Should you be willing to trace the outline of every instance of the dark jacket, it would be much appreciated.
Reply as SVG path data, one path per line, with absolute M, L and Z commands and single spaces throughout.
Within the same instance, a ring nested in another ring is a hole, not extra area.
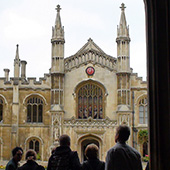
M 105 168 L 105 162 L 101 161 L 100 160 L 96 158 L 97 159 L 92 159 L 84 161 L 82 164 L 82 170 L 104 170 Z
M 48 163 L 47 170 L 54 170 L 58 167 L 56 166 L 60 163 L 53 161 L 55 160 L 53 160 L 55 156 L 58 157 L 66 157 L 64 156 L 69 155 L 69 160 L 65 162 L 69 164 L 69 169 L 74 170 L 80 170 L 81 166 L 78 155 L 76 151 L 71 151 L 70 147 L 68 146 L 60 146 L 58 147 L 57 147 L 49 159 Z
M 45 170 L 45 168 L 43 166 L 39 165 L 34 161 L 32 160 L 28 160 L 27 162 L 17 169 L 18 170 Z
M 7 164 L 5 170 L 16 170 L 18 166 L 16 162 L 15 163 L 14 159 L 11 159 Z

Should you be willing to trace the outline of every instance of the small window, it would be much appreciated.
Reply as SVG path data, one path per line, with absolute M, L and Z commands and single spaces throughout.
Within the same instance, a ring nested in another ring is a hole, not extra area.
M 144 123 L 144 106 L 139 106 L 139 123 L 142 124 Z
M 40 148 L 39 147 L 39 141 L 35 139 L 32 139 L 29 143 L 29 149 L 32 149 L 36 151 L 36 153 L 39 153 Z
M 40 98 L 34 97 L 30 98 L 27 102 L 27 122 L 34 123 L 34 122 L 41 123 L 43 120 L 43 102 Z
M 148 120 L 147 109 L 147 100 L 148 99 L 144 98 L 140 100 L 139 103 L 139 123 L 142 124 L 147 124 Z

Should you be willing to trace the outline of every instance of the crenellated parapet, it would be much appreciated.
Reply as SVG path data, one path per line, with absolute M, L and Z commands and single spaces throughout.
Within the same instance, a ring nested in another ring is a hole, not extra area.
M 26 89 L 30 88 L 28 89 L 34 88 L 49 89 L 50 89 L 51 85 L 51 79 L 50 74 L 44 74 L 44 77 L 39 78 L 38 82 L 36 79 L 37 78 L 31 77 L 30 77 L 26 79 L 24 79 L 24 82 L 22 78 L 19 78 L 18 82 L 19 88 L 28 88 Z M 1 77 L 0 80 L 0 89 L 9 88 L 7 89 L 11 88 L 12 90 L 14 83 L 15 85 L 15 79 L 14 77 L 10 78 L 9 82 L 8 80 L 7 82 L 5 77 Z
M 144 81 L 142 77 L 138 77 L 138 74 L 136 73 L 131 73 L 131 87 L 140 90 L 138 89 L 143 89 L 147 90 L 147 81 Z

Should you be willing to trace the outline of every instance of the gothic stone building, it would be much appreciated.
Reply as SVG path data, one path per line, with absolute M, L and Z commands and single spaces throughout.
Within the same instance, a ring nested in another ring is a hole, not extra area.
M 91 39 L 75 54 L 69 57 L 64 57 L 64 47 L 65 43 L 64 30 L 61 23 L 59 4 L 56 9 L 57 13 L 55 24 L 52 31 L 52 37 L 51 42 L 52 48 L 51 65 L 50 72 L 36 82 L 36 78 L 26 78 L 26 61 L 20 60 L 19 55 L 18 44 L 14 61 L 14 76 L 9 78 L 9 69 L 4 69 L 5 77 L 0 78 L 0 160 L 8 160 L 11 156 L 11 149 L 17 146 L 21 146 L 25 151 L 30 148 L 34 149 L 39 155 L 42 161 L 48 160 L 52 148 L 58 145 L 58 139 L 61 134 L 68 134 L 71 138 L 71 149 L 77 150 L 81 161 L 84 159 L 84 150 L 86 145 L 93 142 L 99 146 L 99 158 L 104 160 L 106 155 L 107 150 L 115 144 L 114 139 L 116 127 L 121 124 L 126 124 L 131 127 L 132 133 L 131 137 L 128 142 L 130 145 L 134 145 L 139 151 L 143 152 L 143 147 L 138 141 L 137 135 L 140 129 L 147 129 L 147 83 L 135 74 L 130 67 L 130 45 L 129 28 L 126 22 L 124 3 L 122 4 L 120 22 L 117 31 L 117 36 L 116 40 L 117 46 L 117 57 L 113 57 L 107 54 Z

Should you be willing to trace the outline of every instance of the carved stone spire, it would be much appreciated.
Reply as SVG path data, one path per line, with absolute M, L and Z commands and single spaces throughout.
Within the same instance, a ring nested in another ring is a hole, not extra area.
M 126 8 L 124 3 L 122 3 L 120 9 L 121 7 L 121 16 L 118 28 L 117 32 L 117 36 L 120 37 L 129 37 L 129 29 L 126 22 L 125 9 Z
M 128 113 L 126 116 L 126 120 L 130 120 L 129 116 L 127 115 L 130 113 L 130 76 L 131 72 L 130 67 L 130 46 L 129 29 L 127 26 L 125 14 L 125 6 L 122 2 L 120 9 L 121 7 L 121 16 L 118 28 L 117 29 L 117 40 L 116 38 L 117 46 L 117 83 L 118 81 L 117 91 L 118 107 L 117 109 L 119 113 L 118 120 L 121 119 L 123 119 L 123 115 L 125 111 Z M 127 122 L 128 124 L 131 122 Z
M 57 5 L 56 9 L 57 11 L 57 15 L 55 23 L 55 26 L 53 27 L 52 40 L 51 38 L 52 48 L 52 58 L 51 73 L 64 73 L 64 46 L 65 42 L 64 35 L 64 27 L 62 27 L 60 15 L 60 9 L 61 11 L 60 5 Z
M 16 50 L 16 54 L 15 59 L 18 60 L 19 58 L 19 45 L 17 43 L 16 48 L 17 46 Z
M 14 61 L 14 77 L 19 77 L 20 69 L 20 65 L 19 52 L 19 46 L 17 43 L 16 54 Z
M 57 15 L 55 24 L 58 30 L 59 29 L 62 27 L 60 15 L 60 9 L 61 11 L 60 5 L 56 5 L 58 6 L 55 8 L 57 11 Z
M 61 11 L 60 5 L 56 5 L 58 6 L 55 8 L 57 10 L 57 14 L 55 22 L 55 25 L 52 29 L 52 42 L 55 41 L 64 43 L 65 42 L 64 37 L 64 27 L 62 27 L 61 19 L 60 14 L 60 9 Z

